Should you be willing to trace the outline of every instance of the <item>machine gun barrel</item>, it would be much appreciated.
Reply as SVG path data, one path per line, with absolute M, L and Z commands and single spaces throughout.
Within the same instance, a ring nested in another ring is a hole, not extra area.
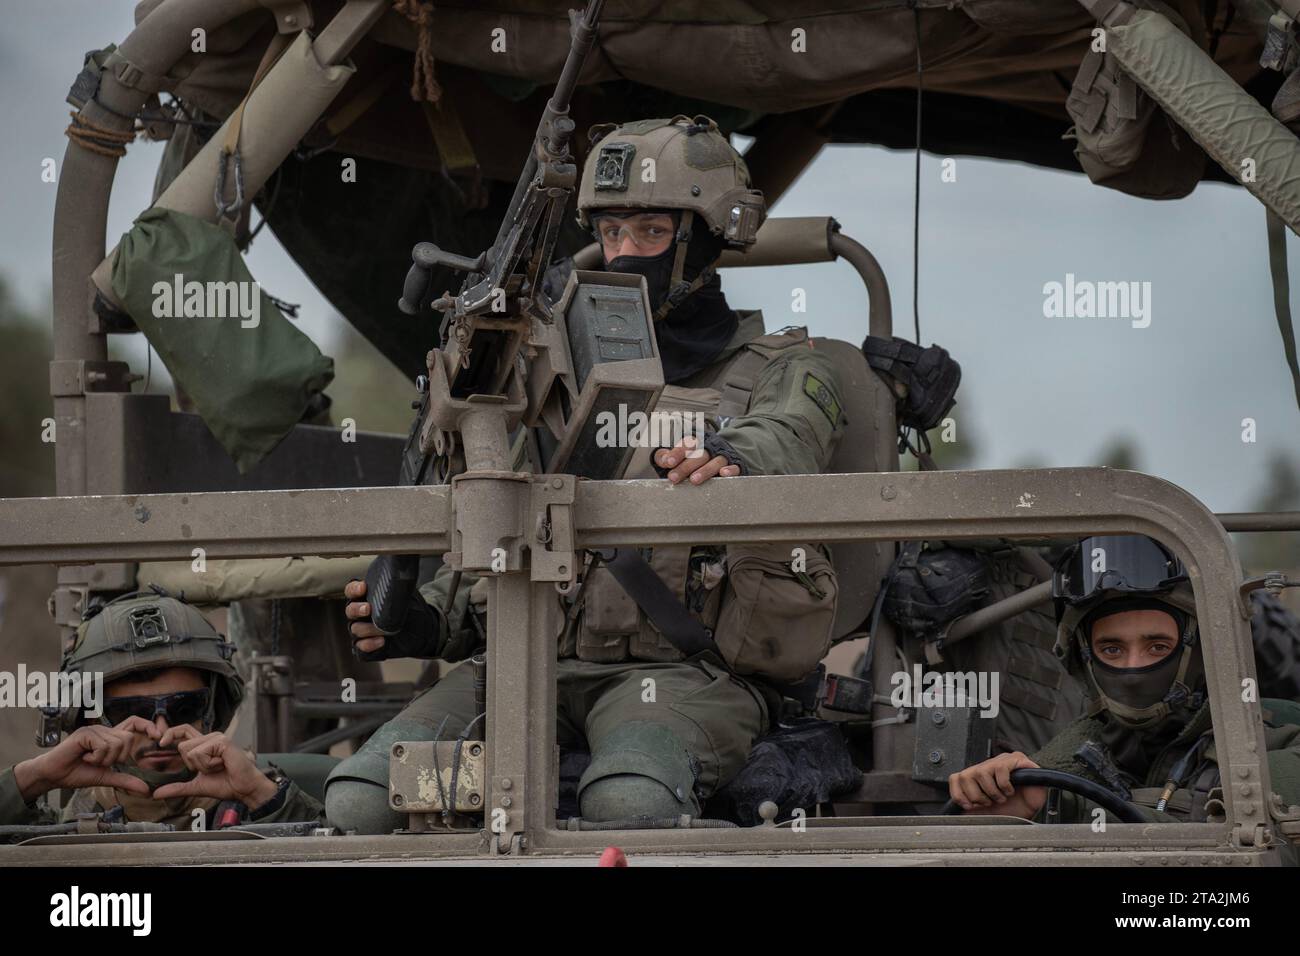
M 578 79 L 597 34 L 596 26 L 605 0 L 590 0 L 583 16 L 575 25 L 574 39 L 554 91 L 549 99 L 535 135 L 535 143 L 546 143 L 546 150 L 553 155 L 565 151 L 568 144 L 567 139 L 556 142 L 551 134 L 551 127 L 555 118 L 567 114 Z M 523 199 L 524 194 L 536 175 L 538 160 L 537 149 L 529 153 L 509 207 L 510 213 L 504 219 L 493 248 L 503 240 Z
M 473 259 L 449 253 L 428 242 L 416 245 L 398 308 L 414 316 L 428 307 L 434 268 L 442 265 L 468 273 L 455 300 L 442 296 L 436 305 L 445 312 L 438 339 L 445 354 L 436 356 L 438 376 L 433 366 L 403 453 L 399 482 L 414 485 L 427 480 L 432 454 L 423 438 L 425 421 L 434 407 L 430 389 L 438 386 L 440 399 L 464 401 L 476 395 L 499 395 L 507 389 L 517 354 L 528 335 L 528 305 L 521 302 L 525 293 L 537 299 L 541 276 L 549 265 L 564 208 L 576 185 L 576 170 L 569 150 L 574 124 L 567 113 L 586 58 L 594 44 L 604 0 L 590 0 L 583 14 L 573 25 L 571 45 L 555 89 L 546 106 L 508 208 L 490 250 Z M 386 635 L 400 632 L 418 580 L 417 555 L 383 555 L 374 560 L 366 576 L 366 600 L 371 604 L 371 621 Z M 436 429 L 456 430 L 458 425 L 430 420 Z
M 533 149 L 529 152 L 506 213 L 487 257 L 489 266 L 497 275 L 501 272 L 494 267 L 518 226 L 528 192 L 537 177 L 540 161 L 561 162 L 568 159 L 568 150 L 574 126 L 567 114 L 583 67 L 597 36 L 597 26 L 605 0 L 590 0 L 583 16 L 575 23 L 572 43 L 554 91 L 548 101 L 535 133 Z M 473 287 L 478 276 L 469 276 L 461 293 Z

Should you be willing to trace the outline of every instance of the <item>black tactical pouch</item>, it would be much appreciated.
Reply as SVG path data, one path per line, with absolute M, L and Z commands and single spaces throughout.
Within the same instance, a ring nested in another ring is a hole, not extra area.
M 897 416 L 900 426 L 924 432 L 938 425 L 955 403 L 955 394 L 961 380 L 961 367 L 944 348 L 936 345 L 924 348 L 898 337 L 887 339 L 868 335 L 863 344 L 862 350 L 870 366 L 885 379 L 898 398 Z
M 989 566 L 987 557 L 979 552 L 966 549 L 943 548 L 917 553 L 905 548 L 897 574 L 883 600 L 883 614 L 905 632 L 916 635 L 931 635 L 937 633 L 956 618 L 978 607 L 990 594 Z

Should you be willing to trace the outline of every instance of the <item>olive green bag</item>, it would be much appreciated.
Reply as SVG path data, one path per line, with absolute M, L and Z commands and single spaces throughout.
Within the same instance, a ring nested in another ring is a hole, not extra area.
M 1065 106 L 1075 124 L 1066 135 L 1076 141 L 1075 153 L 1080 165 L 1092 182 L 1133 195 L 1155 199 L 1175 199 L 1188 195 L 1202 179 L 1207 155 L 1178 124 L 1172 121 L 1110 54 L 1091 47 L 1083 59 Z M 1163 14 L 1184 33 L 1191 32 L 1185 19 L 1160 0 L 1133 0 L 1136 6 Z
M 824 547 L 803 546 L 804 566 L 797 573 L 792 567 L 792 546 L 787 543 L 746 545 L 728 545 L 726 583 L 714 638 L 724 659 L 737 673 L 757 675 L 778 681 L 793 682 L 806 678 L 826 655 L 832 643 L 838 588 L 835 573 Z
M 219 227 L 176 211 L 154 208 L 144 212 L 122 238 L 112 272 L 113 292 L 158 353 L 176 383 L 191 399 L 210 431 L 232 457 L 241 473 L 246 473 L 272 451 L 302 417 L 311 400 L 333 380 L 333 360 L 322 355 L 310 338 L 293 325 L 253 280 L 230 234 Z

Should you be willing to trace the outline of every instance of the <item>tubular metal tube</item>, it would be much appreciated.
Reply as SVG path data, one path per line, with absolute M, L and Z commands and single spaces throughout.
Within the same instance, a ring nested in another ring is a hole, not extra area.
M 887 280 L 883 270 L 875 256 L 863 245 L 839 232 L 834 232 L 830 239 L 831 249 L 839 256 L 847 260 L 858 272 L 867 288 L 869 296 L 869 330 L 871 335 L 884 338 L 892 337 L 892 304 Z
M 53 243 L 53 361 L 104 361 L 107 353 L 105 335 L 89 331 L 90 292 L 85 281 L 104 256 L 109 198 L 118 158 L 93 153 L 70 141 L 65 151 L 56 200 Z M 148 74 L 165 75 L 189 49 L 192 30 L 199 27 L 212 31 L 238 16 L 260 8 L 259 0 L 169 0 L 149 14 L 118 48 L 121 55 Z M 53 404 L 58 438 L 56 444 L 56 492 L 61 495 L 84 495 L 86 488 L 84 421 L 84 396 L 55 395 Z M 147 94 L 122 85 L 112 73 L 104 72 L 96 98 L 84 105 L 80 114 L 94 125 L 127 132 Z
M 106 361 L 106 334 L 91 330 L 92 291 L 86 279 L 104 257 L 109 199 L 119 157 L 94 153 L 70 139 L 59 171 L 52 244 L 52 276 L 53 280 L 51 390 L 57 440 L 55 444 L 55 494 L 62 496 L 78 496 L 87 493 L 87 470 L 84 391 L 68 394 L 64 383 L 71 378 L 64 370 L 74 363 Z M 149 14 L 119 46 L 119 54 L 147 74 L 164 75 L 189 51 L 193 29 L 201 27 L 210 31 L 243 14 L 260 8 L 258 0 L 169 0 Z M 123 85 L 112 72 L 104 71 L 96 96 L 80 109 L 81 118 L 102 128 L 125 132 L 132 128 L 134 115 L 144 103 L 147 93 Z M 88 570 L 69 567 L 60 569 L 51 607 L 64 644 L 69 643 L 80 615 L 79 595 L 87 586 Z
M 1017 615 L 1051 599 L 1052 583 L 1048 580 L 973 612 L 955 621 L 944 636 L 943 643 L 946 647 L 971 635 Z
M 843 258 L 857 270 L 867 289 L 869 297 L 869 330 L 871 335 L 886 338 L 892 336 L 892 301 L 886 276 L 876 257 L 862 244 L 844 235 L 836 228 L 833 220 L 820 218 L 785 218 L 768 219 L 759 233 L 758 242 L 750 253 L 724 252 L 719 264 L 723 268 L 732 268 L 831 261 L 835 257 Z M 578 269 L 598 269 L 601 259 L 599 246 L 594 242 L 574 254 L 574 266 Z M 772 256 L 763 254 L 763 230 L 775 239 L 785 256 Z M 824 252 L 818 251 L 821 222 L 830 224 L 827 247 Z
M 1235 532 L 1300 531 L 1300 510 L 1289 512 L 1225 513 L 1216 515 L 1227 532 Z

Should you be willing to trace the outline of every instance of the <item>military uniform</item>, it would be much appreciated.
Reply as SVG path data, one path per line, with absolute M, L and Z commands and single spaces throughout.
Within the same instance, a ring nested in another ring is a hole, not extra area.
M 208 674 L 210 701 L 202 732 L 228 727 L 243 696 L 244 685 L 233 664 L 234 646 L 217 633 L 197 609 L 169 596 L 150 592 L 125 596 L 110 603 L 80 626 L 75 643 L 64 659 L 61 671 L 71 674 L 101 674 L 105 685 L 143 671 L 179 666 Z M 214 812 L 222 802 L 214 797 L 189 796 L 158 800 L 106 786 L 76 790 L 61 815 L 63 821 L 75 820 L 79 813 L 101 813 L 108 822 L 164 822 L 186 831 L 196 820 L 195 809 L 204 811 L 204 827 L 215 825 Z M 281 779 L 274 797 L 246 817 L 247 821 L 263 823 L 322 820 L 322 805 L 289 780 Z M 56 817 L 46 806 L 25 802 L 17 784 L 13 767 L 0 772 L 0 825 L 54 824 Z M 193 778 L 191 770 L 172 774 L 142 770 L 132 765 L 116 768 L 146 781 L 152 787 Z M 72 733 L 86 720 L 80 709 L 69 708 L 60 715 L 60 731 Z
M 74 821 L 80 813 L 104 814 L 104 822 L 146 822 L 170 824 L 180 830 L 189 830 L 195 819 L 194 809 L 203 809 L 206 827 L 216 822 L 214 812 L 221 801 L 210 797 L 187 797 L 157 800 L 106 787 L 78 789 L 59 815 L 41 803 L 27 803 L 19 792 L 12 767 L 0 772 L 0 825 L 35 825 Z M 243 822 L 280 823 L 323 820 L 323 806 L 290 780 L 284 791 L 257 812 L 248 815 Z
M 1075 754 L 1087 740 L 1101 744 L 1111 756 L 1119 775 L 1131 792 L 1130 801 L 1151 822 L 1204 822 L 1212 816 L 1213 804 L 1206 805 L 1223 785 L 1216 758 L 1208 703 L 1177 734 L 1161 736 L 1125 726 L 1103 715 L 1080 718 L 1030 758 L 1043 768 L 1067 771 L 1105 785 L 1107 781 Z M 1300 706 L 1290 701 L 1266 699 L 1262 701 L 1265 727 L 1264 734 L 1272 790 L 1288 805 L 1300 805 L 1300 711 Z M 1095 804 L 1073 793 L 1061 792 L 1060 821 L 1068 823 L 1091 823 Z M 1155 809 L 1175 764 L 1195 746 L 1202 752 L 1185 774 L 1186 785 L 1175 789 L 1163 811 Z
M 1030 758 L 1042 767 L 1074 773 L 1116 790 L 1129 789 L 1128 801 L 1152 822 L 1203 822 L 1221 815 L 1222 780 L 1216 756 L 1194 597 L 1186 571 L 1176 557 L 1153 540 L 1137 534 L 1089 537 L 1063 556 L 1053 580 L 1053 593 L 1058 602 L 1058 628 L 1054 652 L 1071 674 L 1083 680 L 1089 696 L 1089 710 Z M 1094 650 L 1092 632 L 1096 622 L 1123 612 L 1161 611 L 1175 621 L 1179 634 L 1177 647 L 1156 663 L 1138 667 L 1116 666 Z M 1272 788 L 1287 804 L 1300 804 L 1300 705 L 1284 700 L 1264 700 L 1265 740 Z M 1062 792 L 1059 811 L 1062 822 L 1092 822 L 1094 805 L 1078 795 Z M 1164 806 L 1156 809 L 1167 789 L 1170 793 Z
M 657 816 L 698 815 L 704 802 L 741 769 L 753 744 L 770 726 L 772 693 L 758 682 L 739 677 L 709 652 L 688 660 L 665 638 L 615 582 L 598 572 L 584 587 L 583 609 L 557 637 L 557 740 L 563 748 L 589 747 L 593 759 L 578 785 L 579 799 L 594 783 L 632 774 L 656 780 L 671 797 L 659 802 Z M 659 409 L 708 409 L 706 419 L 742 458 L 746 475 L 819 473 L 829 462 L 844 423 L 834 367 L 801 329 L 766 336 L 759 312 L 745 314 L 732 340 L 712 365 L 665 391 Z M 328 817 L 335 825 L 364 832 L 386 832 L 405 825 L 405 817 L 387 807 L 388 754 L 395 741 L 455 737 L 475 715 L 471 669 L 458 667 L 414 701 L 331 773 L 327 798 Z M 647 560 L 692 612 L 709 626 L 717 623 L 723 587 L 709 569 L 725 565 L 715 549 L 675 546 L 650 549 Z M 483 643 L 471 606 L 484 592 L 465 574 L 452 607 L 439 616 L 438 657 L 452 662 L 469 658 Z M 451 573 L 446 567 L 420 592 L 430 606 L 446 609 Z M 603 816 L 617 818 L 638 815 L 632 802 L 613 796 Z M 524 442 L 518 442 L 516 467 L 531 468 Z M 775 572 L 770 584 L 796 586 L 791 575 Z M 654 701 L 645 700 L 645 679 L 654 679 Z M 648 449 L 643 449 L 635 467 L 650 469 Z M 629 477 L 655 477 L 651 469 Z

